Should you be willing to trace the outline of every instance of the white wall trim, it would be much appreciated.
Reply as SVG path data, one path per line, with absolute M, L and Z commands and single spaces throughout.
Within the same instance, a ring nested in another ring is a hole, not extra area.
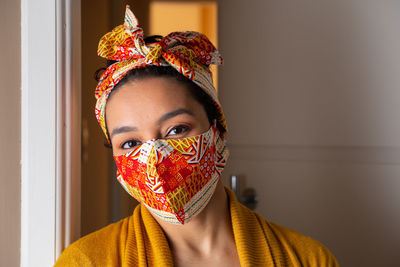
M 68 0 L 41 0 L 37 1 L 21 0 L 21 71 L 22 81 L 21 104 L 21 266 L 52 266 L 58 254 L 75 236 L 79 235 L 80 177 L 80 33 L 80 1 Z M 76 17 L 72 18 L 72 10 L 77 10 Z
M 80 203 L 81 141 L 81 91 L 80 87 L 81 83 L 81 37 L 80 0 L 71 0 L 67 1 L 58 1 L 56 5 L 57 58 L 57 119 L 56 140 L 57 144 L 56 155 L 56 226 L 56 245 L 55 258 L 72 242 L 80 237 Z

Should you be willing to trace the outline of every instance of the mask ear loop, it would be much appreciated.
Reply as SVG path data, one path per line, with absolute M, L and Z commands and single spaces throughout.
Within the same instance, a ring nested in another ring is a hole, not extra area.
M 215 129 L 213 131 L 217 133 L 217 135 L 219 135 L 219 131 L 217 125 L 217 119 L 214 118 L 212 121 L 212 125 L 211 125 L 210 129 L 213 128 Z
M 210 131 L 213 127 L 214 130 L 212 131 L 218 131 L 217 124 L 217 120 L 214 118 L 212 121 L 212 123 L 210 127 Z

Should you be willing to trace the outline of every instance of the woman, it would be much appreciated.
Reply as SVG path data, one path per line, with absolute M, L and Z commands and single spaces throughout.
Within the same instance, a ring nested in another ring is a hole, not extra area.
M 58 260 L 55 266 L 338 266 L 332 254 L 320 243 L 283 227 L 266 221 L 258 214 L 239 204 L 232 192 L 223 186 L 220 176 L 228 156 L 225 140 L 227 128 L 223 112 L 218 100 L 208 65 L 222 63 L 222 59 L 218 52 L 204 35 L 194 32 L 174 32 L 160 40 L 156 38 L 143 39 L 143 32 L 132 12 L 127 8 L 124 25 L 120 25 L 102 38 L 99 45 L 98 54 L 114 62 L 104 72 L 96 89 L 96 116 L 111 146 L 118 169 L 118 179 L 127 192 L 141 203 L 131 216 L 80 239 L 65 250 Z

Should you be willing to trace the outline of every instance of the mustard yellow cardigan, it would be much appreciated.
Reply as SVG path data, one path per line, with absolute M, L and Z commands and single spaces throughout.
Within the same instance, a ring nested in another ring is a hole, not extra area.
M 141 267 L 148 266 L 159 266 L 164 267 L 173 266 L 173 258 L 166 238 L 159 225 L 144 206 L 139 205 L 134 211 L 133 215 L 82 238 L 71 245 L 62 253 L 55 264 L 56 267 L 63 266 L 73 267 L 78 266 L 82 267 L 91 266 L 137 266 Z M 339 266 L 334 257 L 327 248 L 315 240 L 283 227 L 265 220 L 257 213 L 250 210 L 239 203 L 233 193 L 227 188 L 229 198 L 231 218 L 235 241 L 241 266 L 301 267 L 335 267 Z

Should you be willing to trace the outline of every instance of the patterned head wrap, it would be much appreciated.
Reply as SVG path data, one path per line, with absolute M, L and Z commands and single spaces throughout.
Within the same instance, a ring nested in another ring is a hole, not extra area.
M 130 70 L 145 67 L 149 65 L 162 66 L 172 66 L 183 75 L 191 80 L 201 88 L 212 98 L 217 109 L 220 115 L 219 122 L 226 130 L 227 128 L 225 118 L 212 81 L 212 74 L 208 68 L 210 64 L 222 65 L 222 57 L 206 36 L 200 33 L 191 31 L 179 32 L 173 32 L 164 37 L 158 42 L 145 44 L 143 37 L 143 30 L 139 25 L 137 19 L 127 5 L 124 24 L 118 26 L 101 38 L 97 51 L 98 55 L 107 59 L 117 61 L 108 67 L 102 75 L 95 91 L 95 96 L 97 100 L 95 109 L 96 117 L 108 141 L 110 141 L 107 135 L 105 120 L 105 108 L 108 97 L 112 90 L 118 83 Z

